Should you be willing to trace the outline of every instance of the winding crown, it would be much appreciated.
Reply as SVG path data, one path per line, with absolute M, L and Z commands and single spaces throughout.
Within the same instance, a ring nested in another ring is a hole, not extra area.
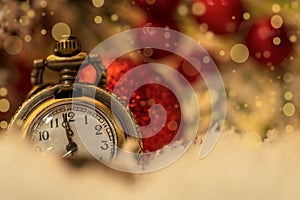
M 70 57 L 75 55 L 81 52 L 81 46 L 79 42 L 76 37 L 72 36 L 62 36 L 62 37 L 58 42 L 57 40 L 56 45 L 54 51 L 55 55 L 65 57 Z

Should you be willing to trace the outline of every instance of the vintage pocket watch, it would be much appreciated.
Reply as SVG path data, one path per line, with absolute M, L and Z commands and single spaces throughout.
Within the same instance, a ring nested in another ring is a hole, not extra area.
M 138 126 L 129 110 L 116 96 L 104 89 L 106 81 L 106 72 L 105 68 L 101 63 L 99 56 L 95 55 L 88 55 L 81 51 L 79 42 L 74 36 L 65 37 L 56 43 L 55 52 L 44 60 L 40 59 L 34 61 L 31 81 L 34 87 L 28 96 L 28 98 L 20 107 L 10 122 L 8 130 L 8 134 L 18 134 L 28 141 L 37 152 L 43 154 L 54 153 L 60 156 L 70 158 L 95 158 L 104 162 L 108 162 L 116 158 L 125 141 L 129 139 L 134 142 L 134 152 L 138 155 L 142 148 Z M 91 66 L 97 71 L 97 77 L 94 83 L 88 83 L 80 82 L 76 79 L 78 71 L 83 66 Z M 43 75 L 45 68 L 59 72 L 59 83 L 43 83 Z M 89 135 L 88 140 L 82 141 L 82 135 Z

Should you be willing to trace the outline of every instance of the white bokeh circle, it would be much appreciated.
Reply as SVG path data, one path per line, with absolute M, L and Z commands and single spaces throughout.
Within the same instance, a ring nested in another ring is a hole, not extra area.
M 188 36 L 179 32 L 168 29 L 156 27 L 141 28 L 133 29 L 116 34 L 103 41 L 92 50 L 89 54 L 97 54 L 106 60 L 107 67 L 124 54 L 137 50 L 147 48 L 159 49 L 171 52 L 180 56 L 190 62 L 193 66 L 201 75 L 205 82 L 211 98 L 211 119 L 208 131 L 202 143 L 199 158 L 205 157 L 213 148 L 217 142 L 220 136 L 226 113 L 226 93 L 221 75 L 213 60 L 201 45 Z M 122 82 L 122 87 L 127 87 L 121 79 L 125 76 L 130 76 L 138 87 L 130 88 L 132 93 L 139 87 L 149 83 L 145 81 L 144 77 L 139 77 L 140 71 L 146 69 L 151 69 L 158 78 L 165 80 L 158 83 L 166 87 L 174 93 L 180 104 L 181 110 L 181 122 L 178 131 L 176 135 L 170 144 L 174 148 L 164 151 L 163 149 L 153 152 L 144 153 L 141 155 L 118 148 L 118 156 L 113 162 L 103 163 L 108 166 L 115 169 L 132 173 L 140 173 L 151 172 L 165 167 L 175 162 L 189 147 L 192 143 L 197 133 L 198 125 L 200 118 L 200 112 L 196 92 L 184 77 L 177 71 L 165 65 L 153 63 L 138 66 L 131 69 L 120 78 L 119 82 Z M 83 143 L 88 134 L 82 134 L 78 133 Z M 118 112 L 112 102 L 111 109 L 114 115 Z M 154 37 L 164 35 L 168 32 L 168 37 L 163 39 Z M 154 105 L 150 109 L 164 109 L 159 105 Z M 154 128 L 159 131 L 163 123 Z M 116 83 L 114 90 L 120 86 Z M 126 99 L 130 100 L 130 96 Z M 124 102 L 128 105 L 129 102 Z M 151 123 L 147 126 L 152 126 Z

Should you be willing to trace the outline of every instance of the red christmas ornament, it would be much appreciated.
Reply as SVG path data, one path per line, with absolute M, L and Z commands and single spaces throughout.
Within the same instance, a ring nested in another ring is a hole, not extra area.
M 270 63 L 273 65 L 277 65 L 286 59 L 291 52 L 293 46 L 288 37 L 286 28 L 283 23 L 282 18 L 278 15 L 274 15 L 275 18 L 265 18 L 258 21 L 252 26 L 246 37 L 246 44 L 249 50 L 250 55 L 262 64 L 266 64 Z M 276 18 L 280 19 L 276 23 Z M 273 19 L 273 23 L 272 20 Z
M 148 13 L 149 16 L 156 17 L 157 19 L 163 17 L 167 15 L 169 15 L 174 11 L 178 4 L 180 0 L 134 0 L 135 4 L 139 6 L 141 8 Z
M 243 14 L 244 10 L 242 4 L 240 0 L 194 0 L 192 8 L 193 14 L 199 23 L 204 23 L 208 25 L 208 29 L 217 34 L 226 34 L 236 32 L 243 20 Z
M 25 100 L 26 96 L 32 87 L 30 80 L 31 69 L 23 59 L 17 57 L 17 61 L 8 64 L 9 66 L 4 65 L 4 67 L 0 67 L 1 80 L 0 81 L 0 99 L 2 106 L 0 110 L 0 129 L 6 129 L 7 124 L 11 119 L 14 113 L 24 100 Z
M 143 28 L 143 31 L 140 31 L 137 43 L 141 46 L 149 46 L 149 49 L 143 49 L 143 52 L 145 56 L 153 59 L 159 59 L 173 54 L 171 50 L 172 50 L 172 46 L 179 41 L 178 35 L 170 34 L 172 33 L 168 30 L 173 30 L 178 31 L 178 28 L 175 21 L 171 18 L 164 18 L 163 20 L 157 21 L 153 18 L 149 18 L 144 24 L 138 25 L 139 28 Z M 170 49 L 170 51 L 165 50 L 152 48 L 154 44 L 163 44 L 165 49 Z M 162 31 L 159 31 L 155 30 L 155 27 L 163 28 L 166 30 Z
M 144 152 L 150 152 L 155 151 L 170 143 L 176 135 L 180 124 L 181 114 L 180 105 L 175 95 L 167 88 L 155 82 L 154 78 L 155 76 L 153 71 L 145 69 L 137 75 L 138 77 L 152 83 L 141 86 L 130 95 L 130 87 L 135 87 L 136 82 L 132 81 L 130 77 L 125 78 L 127 87 L 122 87 L 125 83 L 119 82 L 118 84 L 122 86 L 114 89 L 118 81 L 125 73 L 142 64 L 142 62 L 126 59 L 118 59 L 107 67 L 108 76 L 107 79 L 107 89 L 112 91 L 122 99 L 126 101 L 128 96 L 130 98 L 129 103 L 129 107 L 135 118 L 139 126 L 147 126 L 151 120 L 152 127 L 159 127 L 159 124 L 164 120 L 163 117 L 164 113 L 159 110 L 156 112 L 151 112 L 151 106 L 158 104 L 164 108 L 166 113 L 166 121 L 164 125 L 157 130 L 154 130 L 150 128 L 145 129 L 141 129 L 141 132 Z M 127 94 L 122 96 L 119 94 Z
M 186 80 L 190 83 L 193 83 L 199 80 L 201 77 L 199 72 L 192 64 L 185 60 L 181 60 L 177 69 L 178 72 L 183 75 Z
M 32 85 L 30 80 L 31 72 L 31 66 L 27 65 L 25 61 L 21 59 L 18 59 L 16 63 L 16 69 L 18 74 L 18 78 L 15 86 L 20 95 L 22 95 L 24 99 L 25 97 L 32 88 Z

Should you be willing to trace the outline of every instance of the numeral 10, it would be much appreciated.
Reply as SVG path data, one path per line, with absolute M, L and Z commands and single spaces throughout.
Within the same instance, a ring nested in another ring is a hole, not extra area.
M 40 141 L 44 140 L 48 140 L 50 135 L 49 136 L 49 132 L 46 130 L 42 131 L 40 131 L 39 134 L 39 139 Z

